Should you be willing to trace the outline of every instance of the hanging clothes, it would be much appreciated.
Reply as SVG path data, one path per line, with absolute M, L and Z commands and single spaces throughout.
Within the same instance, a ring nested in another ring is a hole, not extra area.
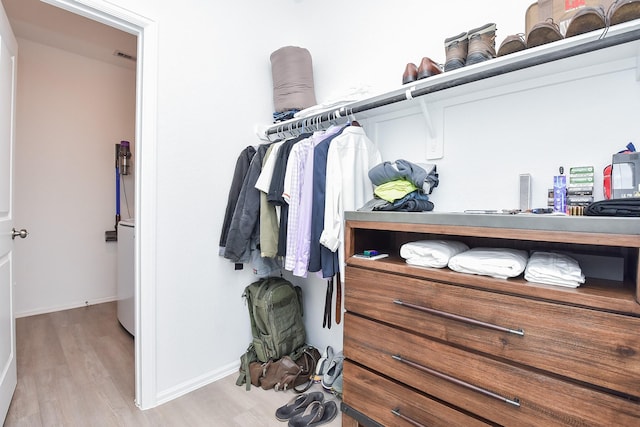
M 277 245 L 279 229 L 277 215 L 275 206 L 268 203 L 267 198 L 278 150 L 285 141 L 278 141 L 271 144 L 264 156 L 262 170 L 254 187 L 260 191 L 260 248 L 262 257 L 273 258 L 277 256 Z
M 343 233 L 344 210 L 355 210 L 373 197 L 373 187 L 366 173 L 375 165 L 380 163 L 380 155 L 374 144 L 366 136 L 363 129 L 354 121 L 354 125 L 332 126 L 326 131 L 305 134 L 274 143 L 259 146 L 251 160 L 237 200 L 227 235 L 223 256 L 237 263 L 253 262 L 255 272 L 262 274 L 280 268 L 279 261 L 283 259 L 285 268 L 300 277 L 306 277 L 308 272 L 318 272 L 324 278 L 332 278 L 341 272 L 344 278 Z
M 318 143 L 314 149 L 313 156 L 311 203 L 311 218 L 309 238 L 309 259 L 307 269 L 310 272 L 315 272 L 322 271 L 322 278 L 330 278 L 339 270 L 337 253 L 333 252 L 326 247 L 320 244 L 320 238 L 324 225 L 326 180 L 327 160 L 328 151 L 332 141 L 342 135 L 350 126 L 342 128 L 340 133 L 327 138 Z
M 239 196 L 230 226 L 225 249 L 224 257 L 236 263 L 245 262 L 249 262 L 251 258 L 251 250 L 252 246 L 258 246 L 256 242 L 259 242 L 259 191 L 255 188 L 255 184 L 259 176 L 262 169 L 262 161 L 269 145 L 267 144 L 261 144 L 252 159 Z
M 281 146 L 278 152 L 270 185 L 267 195 L 267 201 L 271 204 L 280 208 L 279 217 L 279 222 L 278 245 L 277 256 L 286 256 L 286 240 L 288 217 L 288 210 L 289 206 L 283 198 L 284 188 L 284 180 L 290 153 L 294 145 L 312 136 L 309 132 L 296 137 L 286 140 Z
M 333 252 L 338 252 L 338 265 L 339 269 L 335 271 L 344 281 L 344 212 L 358 209 L 373 197 L 373 185 L 367 173 L 370 169 L 381 162 L 381 154 L 375 145 L 366 135 L 363 128 L 356 126 L 350 126 L 343 131 L 341 135 L 333 140 L 329 147 L 327 155 L 324 226 L 320 238 L 320 243 Z
M 334 137 L 342 131 L 344 127 L 333 126 L 325 131 L 315 133 L 312 137 L 300 142 L 293 147 L 290 156 L 285 175 L 283 197 L 289 206 L 289 220 L 287 224 L 286 252 L 284 268 L 299 277 L 306 277 L 309 257 L 312 192 L 313 192 L 313 153 L 316 146 L 323 140 Z
M 228 197 L 219 244 L 219 255 L 224 255 L 225 248 L 230 226 L 242 187 L 244 181 L 248 172 L 251 161 L 257 150 L 252 146 L 247 146 L 240 154 L 237 160 Z

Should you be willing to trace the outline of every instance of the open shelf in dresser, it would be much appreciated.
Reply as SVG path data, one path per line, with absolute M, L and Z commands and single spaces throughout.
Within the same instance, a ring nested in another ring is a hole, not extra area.
M 502 214 L 430 213 L 409 213 L 353 212 L 347 214 L 345 238 L 345 258 L 349 265 L 382 270 L 405 275 L 445 281 L 462 274 L 446 269 L 421 268 L 409 265 L 398 255 L 401 245 L 407 242 L 424 239 L 450 239 L 463 241 L 471 247 L 500 247 L 533 250 L 550 250 L 576 252 L 625 258 L 625 280 L 621 282 L 587 277 L 586 283 L 576 289 L 530 283 L 521 277 L 500 281 L 484 276 L 464 275 L 466 280 L 480 287 L 534 297 L 549 298 L 571 304 L 585 304 L 592 308 L 619 311 L 640 316 L 638 280 L 638 260 L 640 244 L 640 221 L 634 218 L 582 217 L 524 214 L 510 215 Z M 375 249 L 390 254 L 389 258 L 373 261 L 359 259 L 351 256 L 368 249 Z

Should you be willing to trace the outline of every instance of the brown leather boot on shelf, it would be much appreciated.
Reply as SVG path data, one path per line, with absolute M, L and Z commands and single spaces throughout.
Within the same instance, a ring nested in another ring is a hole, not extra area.
M 416 65 L 412 63 L 408 63 L 405 68 L 405 70 L 402 77 L 402 83 L 403 85 L 417 80 L 418 69 Z
M 439 64 L 427 57 L 423 57 L 417 71 L 417 78 L 418 80 L 426 78 L 435 75 L 440 74 L 442 71 Z
M 606 20 L 603 8 L 601 7 L 584 7 L 577 12 L 571 19 L 567 28 L 565 35 L 566 38 L 605 28 L 606 24 Z
M 498 57 L 506 55 L 520 51 L 526 49 L 526 44 L 524 38 L 524 34 L 508 35 L 500 45 L 497 54 Z
M 546 21 L 534 25 L 527 36 L 526 43 L 527 48 L 530 48 L 553 42 L 564 39 L 557 24 L 552 21 Z
M 445 48 L 446 58 L 444 70 L 448 71 L 463 67 L 465 67 L 468 49 L 468 40 L 467 33 L 465 32 L 452 37 L 446 38 L 444 42 Z
M 482 62 L 496 57 L 495 45 L 496 31 L 496 24 L 490 23 L 469 31 L 468 34 L 469 43 L 466 64 L 470 65 Z
M 625 22 L 640 18 L 640 0 L 617 0 L 610 6 L 608 15 L 609 25 L 614 25 Z

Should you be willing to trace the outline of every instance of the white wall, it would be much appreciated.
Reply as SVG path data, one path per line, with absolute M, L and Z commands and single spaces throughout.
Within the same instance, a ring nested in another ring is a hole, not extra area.
M 15 294 L 14 309 L 18 317 L 114 300 L 116 296 L 116 242 L 105 243 L 105 230 L 115 230 L 115 184 L 114 145 L 121 140 L 130 140 L 134 146 L 135 112 L 135 71 L 81 56 L 19 38 L 15 162 L 15 223 L 17 228 L 27 228 L 30 234 L 27 239 L 16 240 L 14 271 Z M 127 190 L 130 214 L 134 214 L 133 176 L 126 176 L 121 191 Z M 123 198 L 121 209 L 123 219 L 129 216 Z
M 254 124 L 270 124 L 273 108 L 269 54 L 286 44 L 308 47 L 313 57 L 317 99 L 322 101 L 335 90 L 366 83 L 381 91 L 399 85 L 405 64 L 429 55 L 440 61 L 444 60 L 443 38 L 495 20 L 503 35 L 523 31 L 525 11 L 530 2 L 525 0 L 433 2 L 410 0 L 401 4 L 384 1 L 315 1 L 295 0 L 216 2 L 186 0 L 180 3 L 148 0 L 113 0 L 112 3 L 150 18 L 158 23 L 159 67 L 158 79 L 157 200 L 157 305 L 157 391 L 161 402 L 235 370 L 241 353 L 245 350 L 250 338 L 246 308 L 240 297 L 245 286 L 254 279 L 249 269 L 237 273 L 229 262 L 216 254 L 228 189 L 237 156 L 244 146 L 258 143 L 253 133 Z M 321 348 L 329 344 L 341 349 L 341 326 L 327 331 L 321 329 L 325 287 L 324 280 L 311 279 L 302 284 L 305 290 L 307 323 L 310 342 Z
M 322 101 L 337 90 L 364 84 L 379 92 L 399 87 L 406 62 L 419 62 L 423 55 L 444 62 L 443 39 L 491 21 L 498 23 L 498 45 L 507 35 L 524 31 L 524 14 L 532 0 L 462 0 L 442 2 L 365 0 L 343 1 L 290 0 L 217 2 L 198 0 L 185 0 L 179 3 L 150 0 L 105 0 L 158 22 L 158 124 L 157 153 L 157 212 L 142 215 L 155 215 L 157 230 L 156 306 L 157 396 L 160 403 L 236 370 L 240 354 L 246 349 L 250 335 L 246 308 L 240 297 L 245 286 L 254 280 L 249 268 L 237 273 L 231 264 L 216 254 L 229 184 L 237 156 L 245 146 L 257 144 L 253 125 L 270 123 L 273 108 L 269 53 L 287 44 L 308 47 L 313 57 L 317 100 Z M 441 191 L 451 184 L 477 178 L 476 169 L 460 168 L 471 163 L 499 170 L 503 148 L 521 144 L 510 132 L 500 132 L 486 149 L 470 138 L 469 126 L 480 123 L 483 134 L 502 124 L 503 117 L 492 111 L 490 103 L 477 108 L 455 107 L 457 132 L 447 141 L 442 161 L 443 183 L 434 199 L 439 209 L 460 209 L 466 196 L 458 191 Z M 294 280 L 304 287 L 309 342 L 321 348 L 329 344 L 341 349 L 341 325 L 328 331 L 321 328 L 325 286 L 323 279 Z M 381 146 L 388 161 L 400 156 L 420 159 L 422 149 L 413 145 Z M 527 151 L 529 171 L 547 174 L 548 150 Z M 585 132 L 578 127 L 568 146 L 583 149 Z M 514 202 L 511 194 L 504 200 L 486 191 L 487 206 Z M 604 150 L 586 151 L 581 161 L 597 161 L 592 154 L 619 149 L 617 142 Z M 562 110 L 562 101 L 550 94 L 554 114 Z M 544 110 L 545 105 L 527 112 L 533 116 Z M 538 141 L 527 135 L 522 144 L 532 144 Z M 528 122 L 517 115 L 519 128 Z M 580 114 L 594 113 L 584 107 Z M 465 158 L 468 148 L 473 157 Z

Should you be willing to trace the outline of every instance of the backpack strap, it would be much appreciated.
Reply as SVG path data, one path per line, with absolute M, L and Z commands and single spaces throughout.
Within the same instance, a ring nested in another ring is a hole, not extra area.
M 249 367 L 251 362 L 257 360 L 255 353 L 254 345 L 251 343 L 247 350 L 241 357 L 241 361 L 240 372 L 237 380 L 235 385 L 240 386 L 244 383 L 246 384 L 246 390 L 249 391 L 251 386 L 250 367 Z
M 299 286 L 294 286 L 294 288 L 296 292 L 298 300 L 300 311 L 301 316 L 304 316 L 304 308 L 303 299 L 302 288 Z
M 253 309 L 253 303 L 250 289 L 251 285 L 246 288 L 243 296 L 246 298 L 249 314 L 251 329 L 253 337 L 259 337 L 260 334 L 255 321 Z M 262 280 L 259 287 L 258 286 L 257 294 L 260 295 L 262 290 L 269 284 L 269 278 Z

